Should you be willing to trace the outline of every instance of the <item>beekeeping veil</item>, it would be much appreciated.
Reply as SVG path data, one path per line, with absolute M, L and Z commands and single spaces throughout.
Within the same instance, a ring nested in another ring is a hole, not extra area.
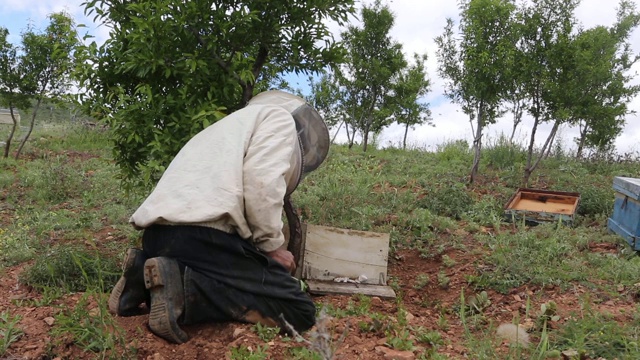
M 288 111 L 294 119 L 298 137 L 298 141 L 292 160 L 292 170 L 289 172 L 287 182 L 287 195 L 291 194 L 295 189 L 305 174 L 309 173 L 319 167 L 326 157 L 328 153 L 330 143 L 329 134 L 327 127 L 319 113 L 303 99 L 297 96 L 278 90 L 272 90 L 258 94 L 249 101 L 249 105 L 259 104 L 266 105 L 273 105 L 281 107 Z

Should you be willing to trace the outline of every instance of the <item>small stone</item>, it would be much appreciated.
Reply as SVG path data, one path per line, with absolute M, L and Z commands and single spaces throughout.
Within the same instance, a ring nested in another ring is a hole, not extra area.
M 28 298 L 29 297 L 25 294 L 15 294 L 17 295 L 13 295 L 8 299 L 13 300 L 24 300 Z
M 233 337 L 234 339 L 238 338 L 241 334 L 245 332 L 245 329 L 241 328 L 236 328 L 233 333 Z
M 381 346 L 376 347 L 376 352 L 383 354 L 384 359 L 389 360 L 415 360 L 415 354 L 410 351 L 400 351 Z
M 530 344 L 530 340 L 529 336 L 524 327 L 517 325 L 509 323 L 504 323 L 499 326 L 497 330 L 497 336 L 507 341 L 511 344 L 519 344 L 526 348 Z
M 147 357 L 146 359 L 149 360 L 165 360 L 165 358 L 159 353 L 155 353 L 152 355 Z
M 54 324 L 55 320 L 53 317 L 48 317 L 44 318 L 44 321 L 47 325 L 52 326 Z
M 374 296 L 375 297 L 371 297 L 371 303 L 373 306 L 377 306 L 382 305 L 382 301 L 380 297 Z
M 566 350 L 561 352 L 563 359 L 570 360 L 577 359 L 579 358 L 579 354 L 578 351 L 574 350 Z
M 412 314 L 408 312 L 407 311 L 405 317 L 408 323 L 409 322 L 410 322 L 415 319 L 415 316 Z

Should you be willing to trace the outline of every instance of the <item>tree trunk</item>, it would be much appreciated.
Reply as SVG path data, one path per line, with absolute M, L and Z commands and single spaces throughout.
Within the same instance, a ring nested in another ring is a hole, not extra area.
M 348 148 L 350 149 L 353 147 L 355 135 L 355 130 L 352 129 L 353 133 L 350 135 L 348 123 L 345 120 L 345 128 L 348 140 Z
M 586 136 L 588 129 L 588 125 L 584 124 L 584 128 L 581 123 L 580 130 L 580 137 L 577 150 L 576 157 L 578 158 L 582 158 L 582 154 L 584 149 L 584 147 L 586 140 Z
M 339 133 L 340 130 L 343 124 L 345 124 L 345 121 L 342 121 L 339 126 L 336 132 L 330 142 L 330 144 L 334 144 L 336 138 Z
M 17 129 L 17 121 L 15 117 L 14 111 L 13 104 L 9 103 L 9 108 L 13 124 L 9 134 L 5 145 L 4 154 L 4 158 L 8 158 L 10 150 L 11 143 Z
M 478 111 L 478 122 L 474 136 L 474 140 L 473 144 L 474 150 L 474 157 L 473 164 L 471 169 L 470 178 L 470 184 L 473 184 L 475 182 L 479 168 L 480 158 L 481 154 L 482 140 L 482 136 L 484 121 L 484 106 L 485 105 L 481 104 Z
M 369 133 L 369 128 L 370 127 L 366 126 L 363 132 L 363 152 L 366 152 L 367 150 L 368 141 Z
M 551 150 L 553 147 L 553 142 L 555 141 L 555 137 L 557 134 L 557 132 L 555 132 L 551 138 L 549 145 L 544 152 L 544 158 L 547 159 L 550 155 Z
M 528 165 L 525 171 L 525 175 L 523 179 L 523 186 L 528 188 L 529 184 L 530 176 L 537 167 L 544 156 L 548 146 L 550 146 L 551 140 L 555 137 L 560 124 L 559 121 L 556 121 L 550 133 L 545 142 L 541 151 L 533 165 Z
M 42 98 L 38 96 L 38 99 L 34 108 L 33 113 L 31 119 L 29 130 L 24 138 L 21 142 L 15 156 L 16 161 L 19 157 L 22 151 L 24 146 L 28 140 L 33 130 L 35 122 L 35 118 L 41 103 Z
M 403 141 L 403 150 L 406 150 L 406 142 L 409 126 L 409 125 L 407 122 L 405 129 Z
M 530 176 L 533 170 L 532 169 L 533 152 L 535 141 L 535 137 L 539 123 L 539 118 L 540 108 L 538 99 L 534 99 L 533 104 L 535 106 L 534 117 L 534 123 L 532 128 L 532 132 L 530 136 L 530 140 L 528 148 L 527 157 L 527 161 L 523 177 L 523 185 L 526 187 L 528 184 Z
M 510 138 L 510 144 L 513 145 L 514 143 L 514 139 L 517 128 L 521 121 L 522 117 L 522 111 L 521 106 L 519 101 L 515 101 L 514 104 L 514 118 L 512 132 Z

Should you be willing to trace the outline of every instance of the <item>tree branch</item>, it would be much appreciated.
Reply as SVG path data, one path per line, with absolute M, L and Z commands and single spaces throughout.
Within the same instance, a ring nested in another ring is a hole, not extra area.
M 219 55 L 214 52 L 211 53 L 214 60 L 218 65 L 235 79 L 240 84 L 243 89 L 247 86 L 246 82 L 241 79 L 240 76 L 231 69 L 228 63 L 225 62 Z M 196 38 L 199 44 L 206 48 L 208 46 L 206 42 L 198 32 L 191 26 L 188 26 L 189 29 Z

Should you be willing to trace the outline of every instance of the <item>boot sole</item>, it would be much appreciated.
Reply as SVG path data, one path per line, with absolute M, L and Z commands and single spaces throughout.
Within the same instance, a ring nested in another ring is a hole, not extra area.
M 180 344 L 186 342 L 189 338 L 187 334 L 178 326 L 177 321 L 180 314 L 176 313 L 176 307 L 182 307 L 183 303 L 182 294 L 178 294 L 172 293 L 170 283 L 178 283 L 182 291 L 179 267 L 175 261 L 171 261 L 163 258 L 153 258 L 145 261 L 144 272 L 145 287 L 150 290 L 151 300 L 151 307 L 149 315 L 149 326 L 152 332 L 168 341 Z M 176 301 L 180 306 L 175 306 Z
M 119 311 L 119 307 L 121 296 L 124 290 L 126 283 L 126 279 L 123 275 L 118 281 L 114 287 L 110 295 L 108 302 L 108 306 L 109 310 L 112 314 L 119 315 L 125 315 Z M 135 265 L 136 255 L 135 257 L 136 251 L 135 249 L 129 249 L 126 257 L 122 267 L 124 273 L 125 271 Z

